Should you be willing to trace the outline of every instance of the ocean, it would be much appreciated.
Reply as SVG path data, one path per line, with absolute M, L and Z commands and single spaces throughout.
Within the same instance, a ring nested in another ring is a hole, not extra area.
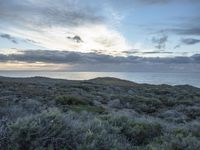
M 63 79 L 74 80 L 86 80 L 98 77 L 113 77 L 127 80 L 132 81 L 138 83 L 145 83 L 158 85 L 159 84 L 180 85 L 184 85 L 186 84 L 198 87 L 200 88 L 200 73 L 170 73 L 150 72 L 48 72 L 42 71 L 44 72 L 34 71 L 0 71 L 0 76 L 13 77 L 32 77 L 39 76 L 46 77 Z

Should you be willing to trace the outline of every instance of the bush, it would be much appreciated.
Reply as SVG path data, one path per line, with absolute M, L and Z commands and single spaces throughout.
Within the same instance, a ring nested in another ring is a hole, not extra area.
M 106 111 L 103 107 L 99 106 L 95 106 L 83 105 L 78 105 L 80 106 L 73 105 L 75 106 L 70 106 L 63 109 L 66 110 L 64 109 L 69 110 L 71 110 L 76 112 L 80 112 L 84 111 L 89 112 L 103 114 L 101 113 L 106 113 Z
M 196 106 L 190 106 L 188 107 L 184 107 L 180 109 L 180 111 L 187 115 L 190 119 L 198 119 L 196 118 L 200 117 L 200 107 Z
M 30 149 L 51 149 L 49 148 L 58 149 L 69 149 L 76 148 L 77 144 L 80 140 L 81 130 L 74 130 L 70 125 L 66 124 L 64 116 L 57 111 L 49 111 L 51 112 L 46 112 L 41 114 L 25 118 L 19 120 L 15 123 L 10 126 L 9 138 L 11 149 L 23 150 Z
M 0 149 L 3 149 L 1 150 L 5 149 L 6 146 L 7 148 L 8 143 L 9 145 L 8 138 L 8 123 L 9 125 L 8 120 L 7 118 L 3 118 L 1 119 L 0 120 Z
M 86 105 L 89 104 L 85 101 L 81 100 L 77 97 L 69 96 L 61 96 L 57 98 L 56 99 L 56 104 L 63 105 Z
M 122 133 L 126 135 L 130 141 L 134 143 L 136 145 L 144 145 L 148 143 L 154 138 L 161 135 L 161 126 L 158 124 L 152 124 L 141 122 L 131 122 L 127 124 L 123 130 L 122 128 Z
M 119 129 L 121 134 L 125 135 L 128 141 L 129 141 L 135 145 L 144 145 L 148 143 L 154 138 L 162 135 L 162 131 L 161 133 L 162 128 L 160 124 L 156 123 L 151 123 L 134 120 L 128 120 L 128 118 L 124 117 L 120 117 L 118 118 L 117 118 L 110 120 L 111 125 L 118 128 Z
M 76 114 L 70 113 L 65 115 L 56 110 L 49 110 L 40 114 L 23 118 L 18 120 L 14 123 L 8 126 L 8 129 L 4 137 L 5 137 L 4 141 L 0 141 L 1 149 L 29 150 L 37 149 L 41 150 L 50 149 L 60 150 L 61 149 L 72 150 L 76 149 L 81 150 L 91 150 L 98 149 L 105 150 L 112 149 L 117 150 L 130 149 L 130 145 L 124 136 L 122 136 L 116 132 L 111 132 L 109 124 L 106 122 L 90 116 L 89 114 L 84 115 L 82 114 Z
M 200 142 L 199 139 L 195 138 L 196 137 L 189 136 L 183 137 L 185 136 L 178 136 L 171 135 L 167 136 L 164 136 L 159 139 L 158 139 L 152 143 L 147 146 L 147 149 L 150 150 L 199 150 L 200 146 Z

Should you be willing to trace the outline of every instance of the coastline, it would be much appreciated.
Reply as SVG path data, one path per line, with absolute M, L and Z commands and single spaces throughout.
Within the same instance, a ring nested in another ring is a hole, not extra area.
M 26 78 L 27 77 L 41 76 L 44 77 L 58 79 L 79 80 L 89 80 L 94 78 L 103 77 L 112 77 L 130 81 L 143 84 L 147 83 L 148 84 L 153 84 L 158 85 L 162 84 L 175 85 L 185 85 L 185 84 L 193 86 L 198 87 L 200 88 L 200 81 L 199 79 L 200 73 L 192 72 L 179 72 L 181 73 L 173 72 L 123 72 L 63 72 L 39 71 L 0 71 L 0 76 L 5 76 L 13 78 L 17 77 L 21 78 L 22 77 Z

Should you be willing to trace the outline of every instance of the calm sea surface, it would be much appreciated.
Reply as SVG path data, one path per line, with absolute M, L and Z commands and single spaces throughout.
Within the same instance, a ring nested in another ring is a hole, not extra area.
M 187 84 L 192 85 L 198 87 L 200 87 L 200 73 L 169 73 L 141 72 L 47 72 L 19 71 L 0 71 L 0 76 L 13 77 L 28 77 L 41 76 L 45 77 L 56 78 L 72 80 L 85 80 L 94 78 L 99 77 L 114 77 L 131 81 L 139 83 L 160 84 L 179 85 Z

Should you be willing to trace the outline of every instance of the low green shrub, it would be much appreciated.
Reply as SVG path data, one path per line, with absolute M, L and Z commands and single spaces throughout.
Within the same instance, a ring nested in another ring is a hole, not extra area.
M 78 105 L 75 105 L 71 106 L 65 107 L 66 110 L 71 110 L 76 112 L 80 112 L 84 111 L 88 112 L 97 113 L 101 114 L 106 112 L 106 111 L 103 107 L 99 106 L 95 106 L 85 105 L 80 105 L 76 106 Z
M 117 127 L 120 131 L 120 133 L 126 136 L 127 140 L 134 144 L 135 145 L 144 145 L 148 143 L 154 138 L 162 135 L 162 128 L 160 124 L 156 123 L 151 123 L 134 120 L 128 120 L 128 118 L 124 117 L 119 117 L 117 118 L 111 119 L 109 122 L 113 127 Z
M 64 118 L 60 112 L 56 111 L 51 111 L 49 112 L 43 113 L 38 115 L 32 116 L 18 120 L 18 121 L 10 126 L 9 139 L 10 143 L 11 144 L 7 146 L 11 149 L 21 150 L 36 149 L 51 149 L 49 148 L 58 149 L 69 149 L 76 148 L 77 144 L 78 143 L 80 139 L 79 135 L 81 131 L 82 130 L 73 130 L 73 128 L 67 125 Z
M 69 96 L 60 96 L 56 98 L 56 104 L 61 105 L 86 105 L 89 104 L 85 101 L 81 100 L 77 97 Z
M 160 138 L 157 139 L 153 142 L 148 145 L 147 145 L 146 149 L 151 150 L 199 150 L 200 146 L 200 142 L 198 138 L 190 136 L 186 136 L 186 137 L 182 135 L 167 135 L 169 136 L 164 136 Z
M 111 132 L 109 124 L 106 122 L 90 116 L 90 115 L 86 114 L 86 116 L 82 114 L 70 114 L 65 115 L 60 112 L 56 110 L 50 110 L 40 114 L 20 119 L 13 124 L 9 125 L 6 138 L 4 141 L 4 145 L 0 138 L 0 148 L 7 150 L 36 150 L 34 149 L 43 150 L 47 150 L 51 149 L 58 150 L 93 150 L 97 149 L 106 150 L 122 150 L 126 149 L 126 150 L 130 149 L 130 145 L 125 137 L 113 131 Z

